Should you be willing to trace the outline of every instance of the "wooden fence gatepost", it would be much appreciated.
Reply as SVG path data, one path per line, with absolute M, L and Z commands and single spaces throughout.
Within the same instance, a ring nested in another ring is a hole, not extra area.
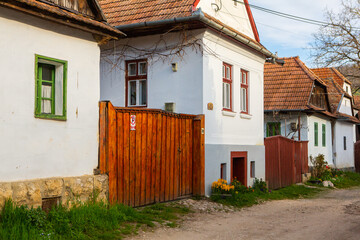
M 193 195 L 198 195 L 202 196 L 205 195 L 205 146 L 204 148 L 205 140 L 205 119 L 204 115 L 198 115 L 194 120 L 193 134 L 194 138 L 193 147 Z
M 101 174 L 108 174 L 109 178 L 109 202 L 114 204 L 117 200 L 117 156 L 117 140 L 116 133 L 117 123 L 116 112 L 114 107 L 111 102 L 100 102 L 99 105 L 100 110 L 99 123 L 99 161 L 99 166 Z

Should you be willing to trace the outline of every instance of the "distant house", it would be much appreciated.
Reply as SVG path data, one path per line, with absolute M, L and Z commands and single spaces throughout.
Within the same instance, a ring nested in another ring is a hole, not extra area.
M 264 128 L 266 137 L 281 135 L 295 140 L 308 141 L 308 155 L 313 157 L 322 153 L 329 164 L 334 165 L 332 154 L 332 140 L 333 136 L 332 123 L 337 118 L 331 112 L 326 83 L 316 75 L 297 57 L 282 58 L 285 62 L 284 66 L 267 63 L 265 64 L 264 81 L 264 109 L 265 115 Z
M 1 115 L 0 120 L 0 154 L 1 158 L 0 181 L 0 206 L 8 196 L 18 203 L 38 206 L 42 204 L 42 200 L 52 197 L 60 199 L 66 191 L 63 178 L 68 177 L 68 192 L 73 187 L 72 183 L 80 185 L 75 192 L 82 196 L 86 193 L 91 193 L 94 184 L 93 171 L 98 166 L 98 129 L 99 113 L 98 102 L 100 98 L 100 51 L 99 44 L 123 36 L 120 31 L 108 25 L 96 0 L 14 0 L 10 1 L 0 1 L 0 71 L 2 75 L 0 86 Z M 89 175 L 86 179 L 74 180 L 84 175 Z M 13 181 L 27 181 L 22 183 Z M 51 180 L 38 180 L 52 178 Z
M 220 178 L 230 181 L 236 177 L 245 185 L 251 185 L 255 178 L 265 178 L 265 159 L 264 136 L 261 127 L 263 123 L 263 70 L 266 59 L 277 57 L 260 44 L 258 33 L 247 1 L 223 1 L 219 3 L 208 0 L 135 1 L 131 0 L 100 0 L 101 5 L 110 24 L 127 34 L 127 38 L 117 41 L 112 41 L 102 47 L 101 70 L 101 100 L 109 100 L 116 106 L 127 107 L 164 109 L 178 113 L 205 114 L 205 172 L 206 194 L 210 194 L 212 182 Z
M 320 68 L 311 70 L 327 84 L 331 109 L 332 112 L 337 118 L 333 125 L 333 157 L 334 165 L 339 168 L 354 168 L 354 144 L 356 141 L 356 131 L 357 126 L 360 122 L 355 116 L 351 88 L 351 82 L 344 77 L 341 73 L 334 68 Z
M 360 97 L 359 95 L 355 95 L 354 97 L 353 95 L 354 105 L 354 116 L 358 119 L 360 120 Z M 359 141 L 360 139 L 360 128 L 359 124 L 356 128 L 356 141 Z

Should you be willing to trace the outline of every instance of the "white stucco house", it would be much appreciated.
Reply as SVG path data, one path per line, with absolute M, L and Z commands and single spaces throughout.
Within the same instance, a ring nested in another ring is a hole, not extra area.
M 266 63 L 265 67 L 264 102 L 265 119 L 264 126 L 264 133 L 266 137 L 281 135 L 299 141 L 308 141 L 308 156 L 314 157 L 323 154 L 327 162 L 331 165 L 335 164 L 332 157 L 333 138 L 332 123 L 336 120 L 336 115 L 332 114 L 328 96 L 328 92 L 326 84 L 316 75 L 297 57 L 290 57 L 288 58 L 282 58 L 284 65 L 278 65 Z
M 102 47 L 101 60 L 101 100 L 111 100 L 114 106 L 168 109 L 177 113 L 198 114 L 205 114 L 205 179 L 206 195 L 211 194 L 211 183 L 221 178 L 231 181 L 235 176 L 246 185 L 251 185 L 255 178 L 265 178 L 265 156 L 263 126 L 264 117 L 263 104 L 263 84 L 264 64 L 267 58 L 276 58 L 259 41 L 258 33 L 247 1 L 212 1 L 208 0 L 152 1 L 142 1 L 136 4 L 132 1 L 100 0 L 100 4 L 110 24 L 125 33 L 127 37 L 121 40 L 111 41 Z
M 62 1 L 14 0 L 0 2 L 0 71 L 2 75 L 0 86 L 1 115 L 0 120 L 0 155 L 2 165 L 0 171 L 0 205 L 4 198 L 12 197 L 22 203 L 41 205 L 42 187 L 38 179 L 59 177 L 59 178 L 91 175 L 98 164 L 98 121 L 99 117 L 98 104 L 100 97 L 100 50 L 99 43 L 111 39 L 116 39 L 123 34 L 107 24 L 96 0 L 82 1 Z M 30 180 L 23 186 L 27 195 L 19 196 L 20 190 L 14 190 L 17 186 L 10 182 Z
M 355 165 L 354 154 L 354 144 L 356 141 L 356 136 L 357 126 L 360 124 L 359 120 L 356 116 L 351 88 L 351 82 L 342 75 L 339 71 L 334 68 L 318 68 L 312 70 L 315 74 L 319 76 L 327 85 L 332 113 L 336 115 L 337 119 L 333 123 L 333 160 L 334 164 L 337 168 L 350 169 L 354 169 Z

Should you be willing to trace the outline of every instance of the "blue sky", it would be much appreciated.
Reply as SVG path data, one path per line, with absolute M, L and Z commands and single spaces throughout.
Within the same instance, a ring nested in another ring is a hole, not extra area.
M 310 43 L 314 41 L 313 34 L 317 32 L 319 28 L 318 26 L 299 22 L 260 11 L 256 9 L 252 9 L 256 24 L 259 32 L 261 43 L 272 52 L 278 52 L 279 57 L 300 56 L 300 59 L 306 63 L 310 67 L 315 67 L 310 58 Z M 336 12 L 339 10 L 341 1 L 339 0 L 275 0 L 249 0 L 249 3 L 258 6 L 285 13 L 316 20 L 325 21 L 324 14 L 325 9 L 329 9 Z

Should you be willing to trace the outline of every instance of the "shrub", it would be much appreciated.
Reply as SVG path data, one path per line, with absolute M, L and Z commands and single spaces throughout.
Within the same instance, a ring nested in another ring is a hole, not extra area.
M 255 178 L 255 180 L 253 184 L 253 188 L 255 191 L 268 192 L 268 190 L 266 182 L 261 179 L 259 179 Z
M 320 154 L 314 158 L 311 155 L 310 157 L 310 161 L 312 165 L 312 176 L 315 178 L 321 178 L 324 174 L 329 168 L 327 165 L 327 162 L 326 162 L 323 154 Z
M 218 179 L 218 181 L 213 182 L 212 185 L 212 193 L 219 194 L 227 194 L 231 193 L 232 189 L 233 191 L 235 187 L 232 185 L 228 185 L 226 180 L 222 179 Z

